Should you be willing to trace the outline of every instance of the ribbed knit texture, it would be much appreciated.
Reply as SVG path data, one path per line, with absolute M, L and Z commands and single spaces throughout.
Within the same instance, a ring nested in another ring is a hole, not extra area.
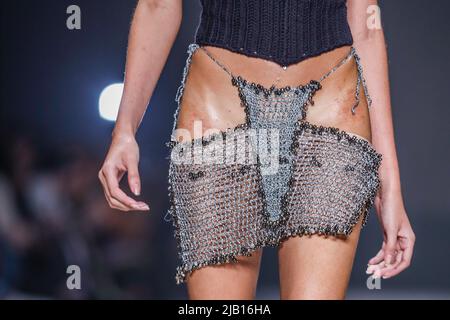
M 195 41 L 200 45 L 211 45 L 220 47 L 249 56 L 257 57 L 273 61 L 284 67 L 301 61 L 309 57 L 315 56 L 341 46 L 354 44 L 347 18 L 346 0 L 200 0 L 203 8 L 199 25 L 196 32 Z

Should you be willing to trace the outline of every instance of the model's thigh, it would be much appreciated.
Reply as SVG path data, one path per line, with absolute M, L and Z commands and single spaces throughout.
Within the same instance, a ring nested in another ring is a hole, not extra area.
M 212 61 L 206 54 L 199 50 L 194 53 L 183 96 L 177 126 L 179 135 L 186 135 L 188 139 L 206 136 L 214 132 L 234 127 L 245 122 L 245 114 L 240 102 L 237 89 L 231 83 L 231 78 Z M 252 252 L 251 256 L 237 256 L 237 263 L 210 264 L 194 270 L 186 276 L 189 299 L 254 299 L 261 260 L 262 249 Z M 208 224 L 222 226 L 228 216 L 215 212 L 216 221 L 211 215 L 210 220 L 194 218 L 196 213 L 193 213 L 191 224 L 202 223 L 196 227 L 203 230 L 208 230 Z M 236 233 L 234 240 L 239 241 L 239 226 L 230 224 L 231 230 L 227 230 L 227 235 Z M 230 218 L 240 219 L 239 210 L 235 210 Z M 214 183 L 222 184 L 227 182 L 214 180 L 208 188 L 212 189 L 215 187 Z M 220 203 L 223 199 L 216 198 L 216 204 L 222 208 Z M 241 198 L 232 200 L 227 197 L 228 201 L 234 201 L 238 204 Z M 213 234 L 217 241 L 220 234 Z M 214 172 L 215 176 L 219 176 L 219 172 Z M 210 210 L 216 210 L 212 204 Z M 229 185 L 230 189 L 237 186 Z M 205 186 L 199 186 L 199 190 Z M 259 219 L 253 217 L 255 221 Z
M 323 236 L 315 235 L 289 238 L 279 247 L 279 265 L 281 292 L 281 299 L 340 299 L 344 298 L 351 272 L 361 228 L 364 212 L 360 212 L 359 221 L 348 236 Z M 370 141 L 370 124 L 367 103 L 363 92 L 361 92 L 361 102 L 353 115 L 351 109 L 355 102 L 355 93 L 357 77 L 356 61 L 352 60 L 339 69 L 324 82 L 322 89 L 315 97 L 315 105 L 308 108 L 306 120 L 314 124 L 326 127 L 334 127 L 351 134 L 356 134 Z M 307 206 L 298 212 L 322 217 L 321 223 L 332 225 L 341 219 L 345 221 L 351 221 L 355 214 L 354 208 L 359 206 L 345 201 L 364 201 L 353 195 L 354 189 L 366 180 L 365 171 L 361 170 L 356 178 L 349 173 L 349 180 L 345 180 L 346 175 L 338 172 L 331 163 L 319 169 L 311 169 L 311 180 L 306 172 L 304 181 L 311 183 L 318 181 L 321 185 L 315 188 L 304 186 L 308 191 L 304 195 L 314 198 L 320 203 L 317 208 L 308 206 L 316 203 L 312 200 L 303 204 Z M 342 155 L 336 165 L 340 168 L 348 160 L 348 165 L 352 166 L 359 161 L 363 162 L 363 158 Z M 332 143 L 328 148 L 321 151 L 330 156 L 325 150 L 337 148 L 336 144 Z M 343 185 L 336 185 L 335 175 L 339 175 Z M 335 151 L 342 152 L 346 147 L 342 146 Z M 319 162 L 327 162 L 319 158 L 324 155 L 318 153 Z M 322 172 L 322 177 L 313 176 L 318 172 Z M 342 198 L 337 194 L 342 191 Z M 347 207 L 353 211 L 346 212 Z M 307 168 L 309 163 L 304 163 Z M 349 184 L 344 183 L 351 180 Z M 330 220 L 326 221 L 327 216 Z M 362 188 L 359 193 L 363 192 Z
M 281 244 L 278 251 L 279 257 L 280 293 L 281 299 L 343 299 L 348 285 L 361 228 L 361 221 L 348 237 L 335 237 L 331 236 L 327 237 L 317 235 L 297 237 L 290 238 Z
M 243 300 L 254 299 L 255 295 L 262 253 L 262 249 L 259 249 L 250 256 L 239 256 L 237 263 L 228 263 L 203 267 L 192 272 L 187 278 L 187 285 L 189 298 L 194 300 L 201 299 L 236 299 Z

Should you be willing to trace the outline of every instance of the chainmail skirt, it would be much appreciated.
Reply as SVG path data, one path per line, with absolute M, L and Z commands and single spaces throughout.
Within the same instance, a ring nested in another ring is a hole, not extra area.
M 169 168 L 169 186 L 171 202 L 171 216 L 173 220 L 182 263 L 177 269 L 176 279 L 178 284 L 185 280 L 188 273 L 203 266 L 234 262 L 239 255 L 249 255 L 252 251 L 268 245 L 275 246 L 288 237 L 308 234 L 334 235 L 349 235 L 359 219 L 365 226 L 369 210 L 379 187 L 378 169 L 380 164 L 381 157 L 367 141 L 334 128 L 316 126 L 307 122 L 300 122 L 295 130 L 291 150 L 294 157 L 292 163 L 288 187 L 280 202 L 281 214 L 274 221 L 267 211 L 267 190 L 263 186 L 260 161 L 250 165 L 236 160 L 229 164 L 223 163 L 214 164 L 176 163 L 172 161 Z M 217 150 L 228 140 L 240 141 L 235 137 L 245 136 L 248 129 L 242 126 L 223 134 L 223 139 L 208 138 L 174 145 L 171 153 L 195 155 L 200 149 L 220 144 Z M 247 139 L 247 144 L 242 143 L 237 147 L 244 149 L 251 145 L 251 139 Z M 236 152 L 248 156 L 248 151 Z
M 246 117 L 245 123 L 204 137 L 185 141 L 178 141 L 172 137 L 170 142 L 169 187 L 170 204 L 169 215 L 174 225 L 181 263 L 177 268 L 176 281 L 182 284 L 190 272 L 205 266 L 236 262 L 238 256 L 247 255 L 264 246 L 276 246 L 289 237 L 314 234 L 329 236 L 348 236 L 359 221 L 366 224 L 369 211 L 380 186 L 378 171 L 382 157 L 367 140 L 336 128 L 316 125 L 306 121 L 307 104 L 313 104 L 312 98 L 315 92 L 321 89 L 320 82 L 353 56 L 358 64 L 358 78 L 356 96 L 358 104 L 360 83 L 366 88 L 356 51 L 352 48 L 351 52 L 332 70 L 319 80 L 297 87 L 267 88 L 234 75 L 218 63 L 231 77 L 231 82 L 238 90 Z M 176 101 L 180 103 L 192 55 L 200 47 L 194 43 L 188 49 L 188 58 Z M 270 144 L 271 136 L 277 145 Z M 177 117 L 178 109 L 175 115 L 174 131 Z M 273 137 L 268 132 L 276 132 Z

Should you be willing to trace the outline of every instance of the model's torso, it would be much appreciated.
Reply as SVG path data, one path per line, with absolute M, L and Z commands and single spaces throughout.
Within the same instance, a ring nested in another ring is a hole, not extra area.
M 194 139 L 206 134 L 208 129 L 224 130 L 245 122 L 245 113 L 242 107 L 237 88 L 232 86 L 230 76 L 209 58 L 202 50 L 198 50 L 193 55 L 180 108 L 180 113 L 177 128 L 188 129 Z M 317 80 L 348 54 L 350 47 L 346 46 L 328 52 L 316 57 L 310 58 L 285 69 L 273 62 L 258 58 L 249 57 L 220 48 L 210 46 L 206 47 L 222 64 L 227 66 L 234 75 L 239 75 L 248 80 L 262 85 L 267 88 L 273 85 L 277 87 L 296 86 L 307 83 L 311 80 Z M 323 88 L 317 92 L 314 98 L 315 104 L 308 109 L 307 120 L 313 123 L 329 126 L 333 126 L 359 135 L 370 140 L 370 125 L 367 104 L 363 93 L 361 93 L 361 104 L 354 115 L 350 112 L 355 100 L 355 88 L 357 77 L 356 63 L 351 60 L 340 68 L 322 83 Z M 197 130 L 193 129 L 197 122 Z
M 196 43 L 208 49 L 211 54 L 234 74 L 268 88 L 273 85 L 277 87 L 294 86 L 307 83 L 311 80 L 317 80 L 347 55 L 353 42 L 347 19 L 346 0 L 201 0 L 202 10 L 200 22 L 196 34 Z M 224 130 L 245 122 L 245 113 L 236 87 L 232 86 L 230 76 L 209 58 L 206 53 L 201 50 L 194 53 L 181 105 L 178 128 L 187 128 L 194 139 L 205 134 L 208 129 Z M 370 139 L 370 128 L 367 104 L 363 92 L 361 98 L 361 105 L 355 115 L 350 112 L 355 100 L 355 90 L 357 78 L 357 67 L 355 61 L 351 60 L 330 77 L 324 81 L 322 89 L 314 96 L 315 106 L 308 108 L 307 120 L 313 123 L 337 127 Z M 196 122 L 198 130 L 193 130 Z

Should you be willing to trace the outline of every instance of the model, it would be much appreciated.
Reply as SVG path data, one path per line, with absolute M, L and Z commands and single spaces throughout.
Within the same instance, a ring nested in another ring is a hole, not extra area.
M 185 68 L 176 98 L 177 104 L 169 147 L 171 154 L 169 172 L 170 216 L 174 224 L 181 263 L 176 272 L 177 283 L 186 282 L 190 299 L 254 299 L 262 251 L 265 246 L 277 246 L 279 262 L 280 294 L 281 299 L 341 299 L 345 297 L 360 232 L 367 221 L 368 211 L 374 203 L 384 234 L 384 240 L 380 251 L 369 262 L 367 273 L 386 279 L 396 275 L 410 265 L 415 238 L 403 204 L 391 113 L 386 47 L 382 28 L 368 24 L 368 7 L 377 5 L 375 0 L 201 0 L 202 12 L 194 43 L 188 46 Z M 136 196 L 141 192 L 138 170 L 139 151 L 135 135 L 179 29 L 182 16 L 182 0 L 139 0 L 130 31 L 124 91 L 111 145 L 99 175 L 109 206 L 121 210 L 149 210 L 148 205 L 129 196 L 119 188 L 119 181 L 127 172 L 130 188 Z

